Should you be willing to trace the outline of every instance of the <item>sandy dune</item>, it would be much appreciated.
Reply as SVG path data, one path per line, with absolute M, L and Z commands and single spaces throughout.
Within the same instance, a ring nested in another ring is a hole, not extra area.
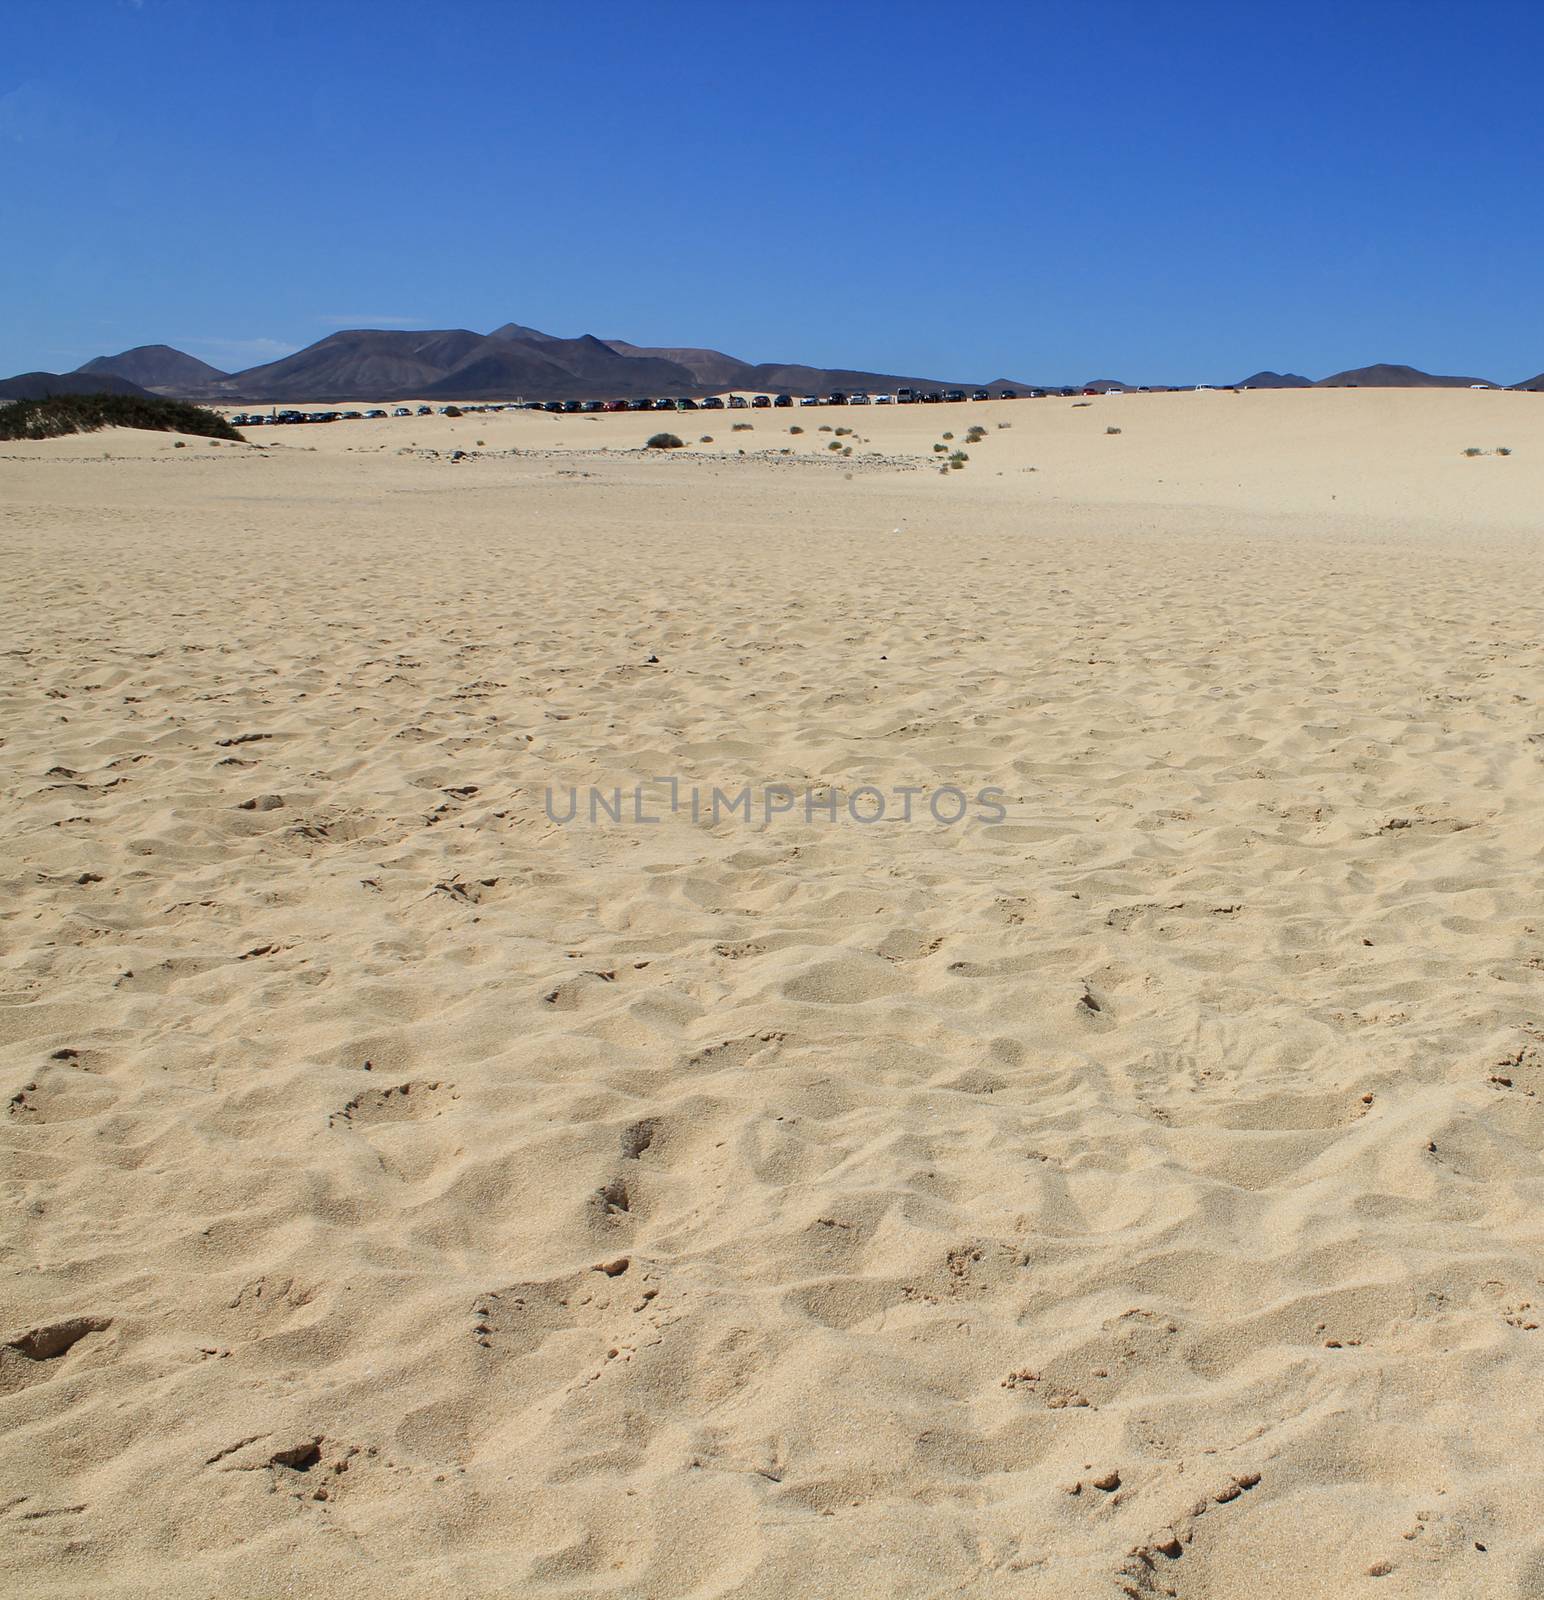
M 3 567 L 0 1057 L 6 1214 L 0 1269 L 0 1572 L 6 1593 L 34 1596 L 380 1596 L 1095 1597 L 1536 1596 L 1544 1592 L 1540 1359 L 1544 1298 L 1544 395 L 1344 391 L 689 416 L 690 451 L 635 453 L 662 418 L 489 416 L 253 431 L 263 449 L 122 433 L 0 448 Z M 675 816 L 555 823 L 545 800 L 675 776 L 682 790 L 917 788 L 913 820 Z M 924 808 L 941 788 L 1001 788 L 1007 820 L 940 826 Z M 939 473 L 931 445 L 980 423 L 965 470 Z M 854 428 L 851 458 L 819 426 Z

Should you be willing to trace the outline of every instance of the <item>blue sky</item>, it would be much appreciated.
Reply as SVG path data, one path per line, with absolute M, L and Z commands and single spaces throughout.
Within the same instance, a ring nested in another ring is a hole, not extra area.
M 1544 370 L 1544 100 L 1544 3 L 1126 0 L 976 5 L 595 0 L 584 7 L 522 0 L 4 0 L 0 127 L 0 372 L 61 368 L 138 343 L 168 342 L 230 369 L 259 362 L 349 325 L 489 328 L 511 318 L 552 332 L 715 346 L 750 360 L 797 360 L 978 379 L 1224 381 L 1266 366 L 1312 375 L 1383 359 L 1512 382 Z

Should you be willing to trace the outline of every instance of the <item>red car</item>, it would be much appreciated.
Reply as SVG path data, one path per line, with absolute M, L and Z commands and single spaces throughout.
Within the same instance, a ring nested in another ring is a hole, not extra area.
M 604 404 L 603 410 L 606 412 L 623 412 L 628 410 L 628 402 L 623 400 L 612 400 Z

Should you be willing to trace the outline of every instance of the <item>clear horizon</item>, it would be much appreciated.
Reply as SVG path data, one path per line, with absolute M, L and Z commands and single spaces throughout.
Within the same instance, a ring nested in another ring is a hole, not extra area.
M 63 369 L 140 344 L 167 343 L 230 371 L 272 360 L 348 326 L 492 328 L 510 319 L 555 333 L 718 348 L 750 362 L 776 361 L 984 381 L 1179 383 L 1233 381 L 1263 368 L 1318 377 L 1381 361 L 1512 384 L 1544 371 L 1544 318 L 1533 291 L 1544 228 L 1529 197 L 1544 189 L 1534 66 L 1544 51 L 1544 8 L 1496 0 L 1458 12 L 1418 3 L 1240 13 L 1222 4 L 981 6 L 952 19 L 916 5 L 855 4 L 820 26 L 755 6 L 730 16 L 703 5 L 595 13 L 581 25 L 527 5 L 453 4 L 432 20 L 396 0 L 313 9 L 276 0 L 260 13 L 178 0 L 62 0 L 16 8 L 0 79 L 0 211 L 9 241 L 0 278 L 11 314 L 0 342 L 0 374 Z

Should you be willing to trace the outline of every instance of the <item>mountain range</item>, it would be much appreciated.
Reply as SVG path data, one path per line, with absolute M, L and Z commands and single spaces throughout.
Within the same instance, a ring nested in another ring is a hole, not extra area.
M 698 396 L 728 390 L 795 393 L 910 388 L 1066 389 L 999 377 L 988 384 L 799 364 L 749 363 L 717 349 L 691 347 L 650 347 L 587 335 L 568 339 L 510 321 L 486 334 L 467 330 L 344 329 L 281 359 L 230 374 L 165 344 L 146 345 L 89 361 L 70 374 L 28 373 L 0 381 L 0 400 L 82 392 L 144 393 L 212 403 L 311 402 L 412 399 L 454 401 Z M 1490 380 L 1429 374 L 1409 366 L 1381 364 L 1337 373 L 1316 383 L 1298 374 L 1261 371 L 1228 387 L 1267 389 L 1322 387 L 1466 387 Z M 1074 387 L 1097 390 L 1137 387 L 1102 378 Z M 1544 390 L 1544 373 L 1513 387 Z
M 974 387 L 963 383 L 896 374 L 779 363 L 752 364 L 717 350 L 686 347 L 652 348 L 585 335 L 568 339 L 511 322 L 484 334 L 464 329 L 414 331 L 370 329 L 342 330 L 282 359 L 234 373 L 223 372 L 166 345 L 149 345 L 94 359 L 70 375 L 27 374 L 32 387 L 53 380 L 56 392 L 73 392 L 80 377 L 118 379 L 148 393 L 216 403 L 417 399 L 440 400 L 629 398 L 708 394 L 722 390 L 828 392 L 834 389 L 893 389 L 899 387 Z

